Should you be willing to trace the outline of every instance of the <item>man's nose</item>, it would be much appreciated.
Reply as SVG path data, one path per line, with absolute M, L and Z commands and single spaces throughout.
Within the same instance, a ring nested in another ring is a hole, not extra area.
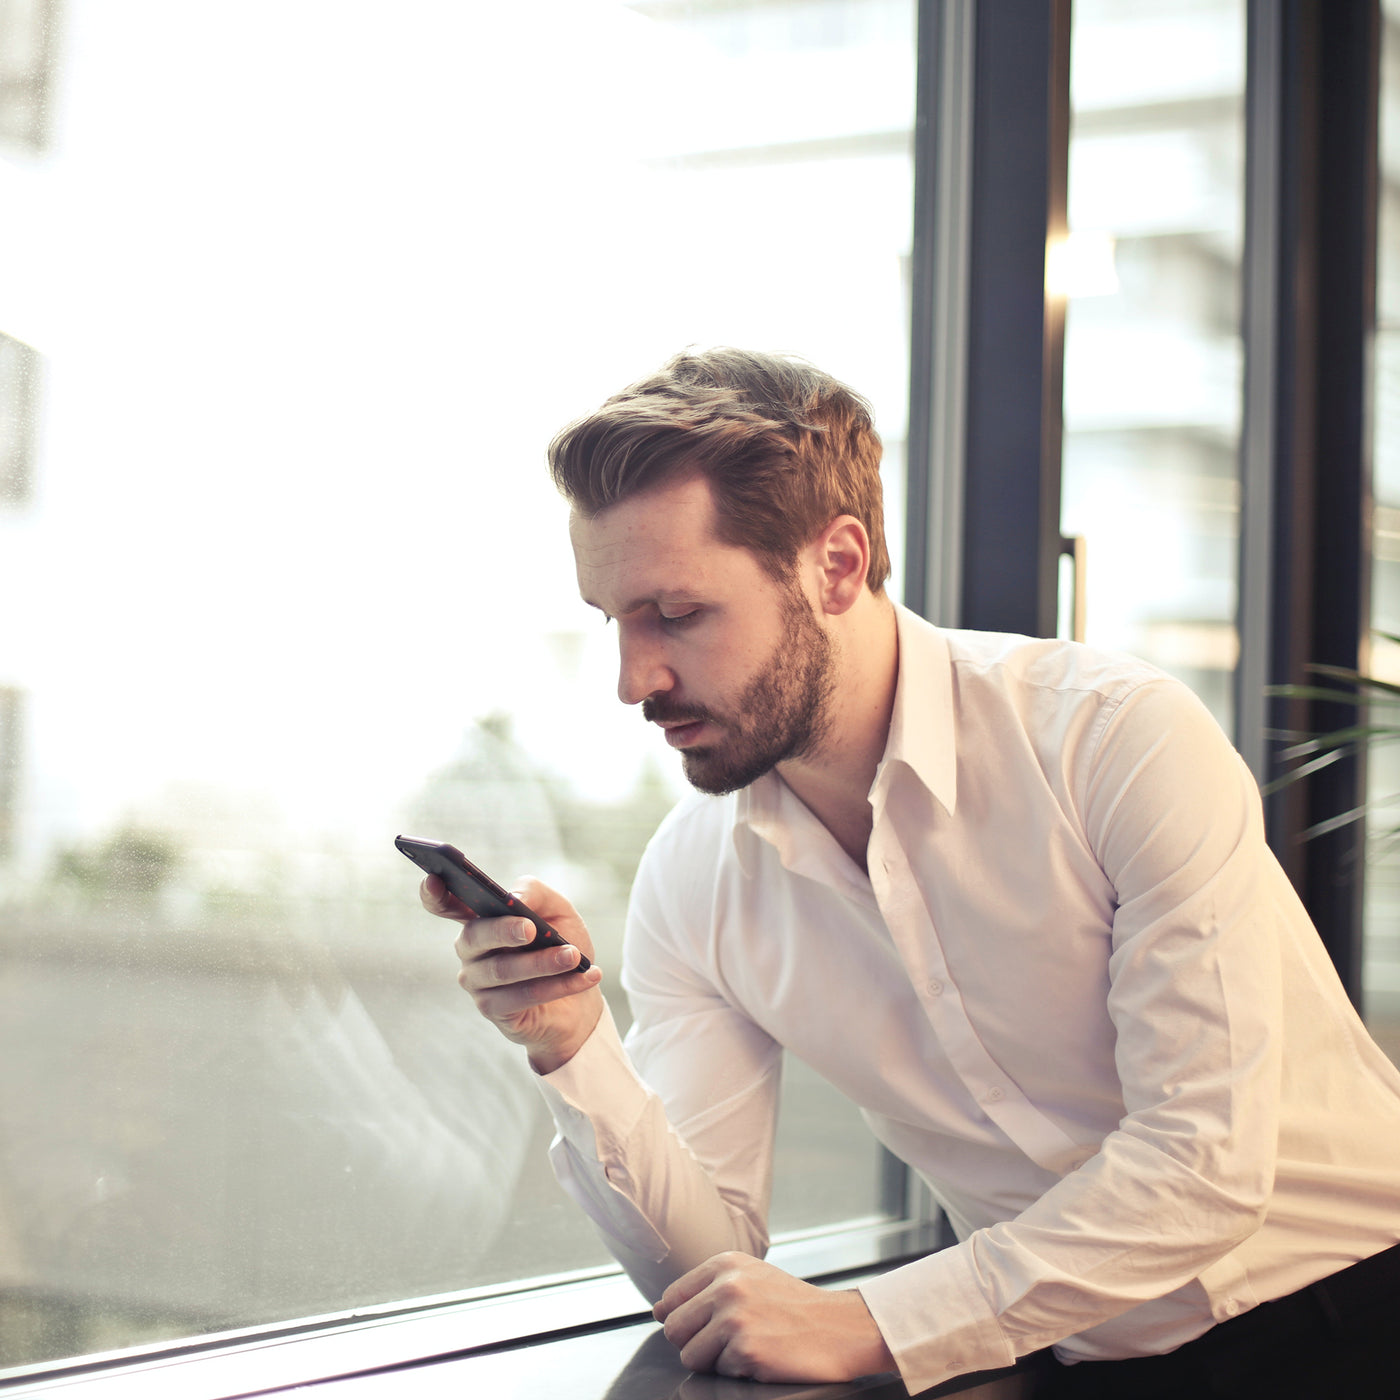
M 626 705 L 637 704 L 651 695 L 671 689 L 674 684 L 674 676 L 667 665 L 661 648 L 647 639 L 619 633 L 620 660 L 618 690 L 619 699 Z

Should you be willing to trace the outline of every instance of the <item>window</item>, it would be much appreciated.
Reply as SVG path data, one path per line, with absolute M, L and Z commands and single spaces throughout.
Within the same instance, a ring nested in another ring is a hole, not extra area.
M 0 940 L 0 1366 L 16 1367 L 605 1266 L 603 1248 L 547 1176 L 543 1114 L 524 1066 L 455 989 L 451 937 L 416 909 L 414 873 L 390 843 L 404 829 L 452 840 L 505 879 L 528 869 L 567 890 L 589 917 L 613 991 L 626 889 L 643 841 L 681 787 L 668 755 L 613 698 L 613 640 L 576 598 L 563 516 L 541 463 L 556 428 L 688 343 L 722 340 L 802 353 L 872 396 L 889 449 L 891 540 L 901 540 L 914 12 L 910 0 L 449 6 L 417 0 L 390 7 L 264 0 L 236 11 L 157 0 L 119 7 L 71 0 L 47 53 L 49 134 L 42 149 L 5 128 L 2 332 L 45 360 L 20 511 L 0 509 L 0 586 L 9 605 L 0 616 Z M 884 1162 L 850 1109 L 792 1065 L 774 1227 L 809 1231 L 885 1211 Z
M 1236 625 L 1242 355 L 1240 329 L 1244 151 L 1245 7 L 1241 0 L 1149 1 L 1126 5 L 1109 0 L 1076 0 L 1071 54 L 1070 250 L 1077 254 L 1066 267 L 1065 420 L 1062 520 L 1065 534 L 1084 537 L 1087 557 L 1086 640 L 1132 652 L 1180 676 L 1206 700 L 1228 733 L 1232 728 L 1231 682 L 1238 651 Z

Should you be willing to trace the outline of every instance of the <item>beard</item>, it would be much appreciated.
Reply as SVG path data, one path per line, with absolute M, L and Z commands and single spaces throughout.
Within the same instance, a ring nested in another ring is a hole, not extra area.
M 689 748 L 682 752 L 683 769 L 688 782 L 701 793 L 718 796 L 740 790 L 786 760 L 808 757 L 820 747 L 829 726 L 829 701 L 834 688 L 834 649 L 830 637 L 818 623 L 805 596 L 795 585 L 785 597 L 782 636 L 768 659 L 748 683 L 733 708 L 724 712 L 701 706 L 668 703 L 667 697 L 647 697 L 642 708 L 646 720 L 704 720 L 726 732 L 727 738 L 720 743 Z

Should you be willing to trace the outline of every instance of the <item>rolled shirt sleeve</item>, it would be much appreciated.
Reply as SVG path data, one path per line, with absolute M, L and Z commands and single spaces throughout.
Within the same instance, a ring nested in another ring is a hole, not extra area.
M 780 1060 L 776 1045 L 739 1016 L 710 1000 L 659 1021 L 652 1032 L 634 1031 L 624 1048 L 609 1012 L 574 1058 L 539 1082 L 558 1129 L 550 1154 L 555 1173 L 566 1192 L 585 1210 L 642 1294 L 654 1302 L 672 1281 L 719 1252 L 738 1249 L 761 1258 L 767 1247 L 766 1218 L 772 1175 L 772 1141 Z M 649 1083 L 668 1088 L 669 1111 Z M 728 1091 L 715 1095 L 717 1083 Z

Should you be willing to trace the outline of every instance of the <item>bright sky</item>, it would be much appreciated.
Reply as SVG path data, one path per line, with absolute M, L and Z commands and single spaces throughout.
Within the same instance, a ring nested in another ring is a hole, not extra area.
M 507 709 L 530 750 L 598 796 L 627 787 L 644 751 L 674 760 L 612 692 L 612 638 L 576 597 L 562 511 L 542 468 L 543 446 L 556 428 L 687 343 L 728 342 L 803 353 L 871 395 L 887 435 L 903 436 L 905 308 L 899 258 L 909 238 L 909 169 L 900 156 L 680 174 L 644 157 L 761 135 L 903 129 L 913 97 L 909 52 L 888 42 L 799 56 L 758 84 L 752 63 L 616 5 L 580 0 L 500 7 L 258 0 L 233 8 L 160 0 L 72 0 L 65 8 L 52 152 L 0 160 L 0 329 L 32 342 L 46 357 L 35 504 L 0 521 L 0 679 L 30 694 L 25 850 L 36 861 L 51 840 L 95 832 L 179 779 L 264 795 L 307 830 L 378 840 L 388 811 L 453 754 L 474 717 Z

